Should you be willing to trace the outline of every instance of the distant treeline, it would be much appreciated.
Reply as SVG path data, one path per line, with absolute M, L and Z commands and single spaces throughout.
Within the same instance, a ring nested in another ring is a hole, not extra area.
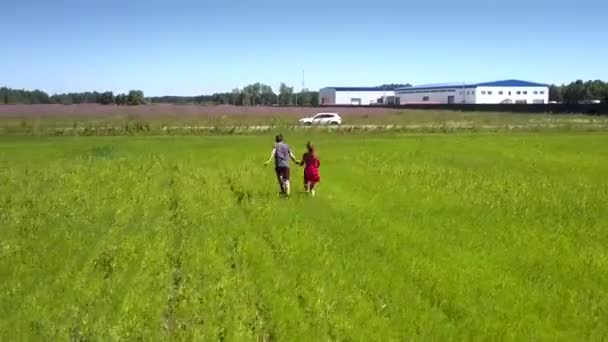
M 569 104 L 575 104 L 587 101 L 598 100 L 604 102 L 608 102 L 608 83 L 600 80 L 587 81 L 578 80 L 567 85 L 555 86 L 557 85 L 551 85 L 549 89 L 549 101 L 561 102 Z
M 108 105 L 112 104 L 121 105 L 137 105 L 145 103 L 144 94 L 142 90 L 132 90 L 127 94 L 121 94 L 115 95 L 110 91 L 100 93 L 100 92 L 69 93 L 61 94 L 57 94 L 50 96 L 45 92 L 38 90 L 31 91 L 14 89 L 4 87 L 0 87 L 0 104 L 62 104 L 66 105 L 77 104 L 94 103 Z
M 183 104 L 192 103 L 201 104 L 222 105 L 226 104 L 240 106 L 269 106 L 276 105 L 285 106 L 289 105 L 308 106 L 319 106 L 319 96 L 318 92 L 305 90 L 301 92 L 295 93 L 293 87 L 290 87 L 283 83 L 280 86 L 278 93 L 274 92 L 271 86 L 259 83 L 255 83 L 241 88 L 236 88 L 231 91 L 233 92 L 217 93 L 211 95 L 189 96 L 173 96 L 151 97 L 146 99 L 152 103 L 166 103 Z
M 44 92 L 39 90 L 32 91 L 15 89 L 4 87 L 0 88 L 0 104 L 61 104 L 68 105 L 75 104 L 94 103 L 108 105 L 112 104 L 121 105 L 137 105 L 147 103 L 163 103 L 184 104 L 188 103 L 205 104 L 228 104 L 240 106 L 273 105 L 284 105 L 315 106 L 319 105 L 319 97 L 318 92 L 306 90 L 296 93 L 293 88 L 281 83 L 280 90 L 276 94 L 269 85 L 255 83 L 242 88 L 236 88 L 230 93 L 218 93 L 210 95 L 190 96 L 173 96 L 151 97 L 145 98 L 143 92 L 139 90 L 133 90 L 126 94 L 114 95 L 112 91 L 56 94 L 51 96 Z
M 235 88 L 232 92 L 195 96 L 173 96 L 151 97 L 145 98 L 142 90 L 132 90 L 125 94 L 115 95 L 112 91 L 56 94 L 51 96 L 40 90 L 31 91 L 0 87 L 0 104 L 61 104 L 68 105 L 72 104 L 95 103 L 107 105 L 113 104 L 120 105 L 137 105 L 147 103 L 162 103 L 185 104 L 189 103 L 218 105 L 227 104 L 241 106 L 255 106 L 259 105 L 266 106 L 276 105 L 319 106 L 319 92 L 304 90 L 300 92 L 295 92 L 293 87 L 282 84 L 276 94 L 269 85 L 255 83 L 242 88 Z M 600 80 L 590 81 L 578 80 L 567 85 L 551 85 L 549 91 L 549 100 L 571 104 L 587 101 L 598 100 L 608 103 L 608 83 Z

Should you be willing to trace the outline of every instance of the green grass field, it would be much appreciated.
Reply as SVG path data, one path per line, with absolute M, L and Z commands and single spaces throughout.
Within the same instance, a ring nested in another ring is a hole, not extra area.
M 0 137 L 0 341 L 53 340 L 148 340 L 293 341 L 324 340 L 359 341 L 421 340 L 566 340 L 608 340 L 608 135 L 604 133 L 421 134 L 417 135 L 379 134 L 355 135 L 299 132 L 285 136 L 300 155 L 307 139 L 313 139 L 320 153 L 322 181 L 316 199 L 297 192 L 301 186 L 301 169 L 292 169 L 294 195 L 288 200 L 279 199 L 272 169 L 262 166 L 272 147 L 272 136 L 140 137 Z

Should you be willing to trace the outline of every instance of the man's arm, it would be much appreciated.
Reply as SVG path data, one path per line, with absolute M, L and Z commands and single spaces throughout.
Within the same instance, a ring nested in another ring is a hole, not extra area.
M 298 160 L 297 159 L 291 150 L 289 151 L 289 155 L 293 162 L 297 164 L 300 164 L 300 161 Z
M 273 148 L 273 149 L 268 160 L 264 163 L 265 165 L 270 163 L 274 157 L 276 152 L 276 148 Z

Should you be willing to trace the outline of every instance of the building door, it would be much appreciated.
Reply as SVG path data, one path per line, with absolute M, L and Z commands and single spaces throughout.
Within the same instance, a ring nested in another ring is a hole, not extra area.
M 452 104 L 455 103 L 455 96 L 451 95 L 449 96 L 448 97 L 448 104 Z
M 351 105 L 361 105 L 361 98 L 351 98 Z

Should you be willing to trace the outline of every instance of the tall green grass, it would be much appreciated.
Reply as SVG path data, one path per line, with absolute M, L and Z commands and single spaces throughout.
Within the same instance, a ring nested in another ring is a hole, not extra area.
M 383 135 L 350 136 L 308 132 L 286 136 L 299 155 L 309 138 L 316 144 L 322 164 L 318 196 L 313 199 L 301 194 L 301 169 L 292 169 L 293 196 L 288 200 L 279 199 L 272 169 L 262 165 L 272 146 L 272 136 L 172 137 L 106 137 L 0 138 L 0 340 L 330 340 L 605 340 L 608 336 L 608 178 L 608 136 L 604 134 L 523 134 Z

